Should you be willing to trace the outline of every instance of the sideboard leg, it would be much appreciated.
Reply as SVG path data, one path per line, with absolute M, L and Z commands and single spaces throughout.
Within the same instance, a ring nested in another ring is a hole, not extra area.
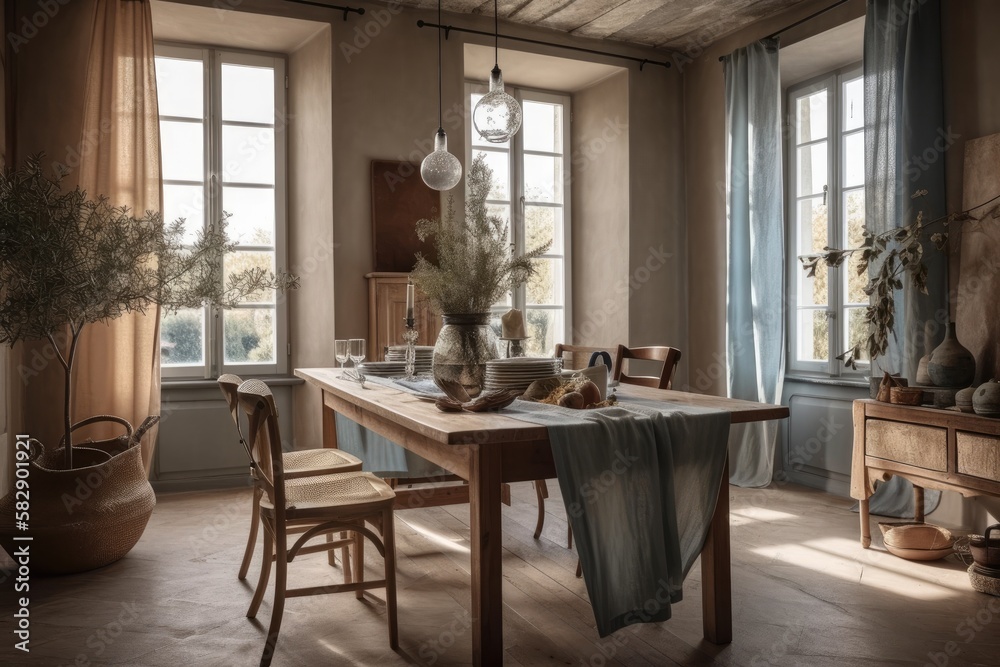
M 922 524 L 925 520 L 924 488 L 916 485 L 913 486 L 914 498 L 914 521 Z
M 859 500 L 859 508 L 861 535 L 861 544 L 863 548 L 869 548 L 871 543 L 871 537 L 869 513 L 869 500 L 867 498 Z

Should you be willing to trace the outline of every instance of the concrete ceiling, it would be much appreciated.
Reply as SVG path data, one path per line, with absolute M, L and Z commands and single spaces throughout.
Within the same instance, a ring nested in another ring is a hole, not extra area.
M 544 27 L 582 37 L 614 40 L 681 51 L 695 45 L 704 46 L 753 22 L 800 4 L 804 0 L 499 0 L 500 19 L 516 23 Z M 442 0 L 443 11 L 493 16 L 493 0 Z M 401 0 L 399 4 L 426 9 L 437 8 L 436 0 Z

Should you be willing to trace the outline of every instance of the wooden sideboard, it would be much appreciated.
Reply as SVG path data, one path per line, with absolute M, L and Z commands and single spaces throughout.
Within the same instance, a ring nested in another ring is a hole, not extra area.
M 368 356 L 370 360 L 383 360 L 386 348 L 391 345 L 399 345 L 404 344 L 402 336 L 406 311 L 406 287 L 410 274 L 404 273 L 374 272 L 365 275 L 369 283 L 369 313 Z M 434 345 L 441 326 L 441 317 L 433 312 L 428 299 L 417 289 L 415 294 L 414 315 L 419 336 L 416 345 Z
M 887 480 L 894 475 L 902 476 L 914 483 L 915 521 L 923 521 L 923 488 L 956 491 L 967 497 L 981 495 L 1000 496 L 1000 420 L 951 410 L 895 405 L 864 399 L 853 403 L 854 442 L 851 477 L 851 496 L 860 501 L 861 545 L 867 549 L 871 541 L 868 500 L 873 493 L 875 480 Z

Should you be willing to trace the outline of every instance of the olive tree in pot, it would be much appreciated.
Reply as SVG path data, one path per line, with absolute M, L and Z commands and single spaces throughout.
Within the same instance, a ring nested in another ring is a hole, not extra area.
M 253 268 L 222 276 L 222 257 L 236 246 L 226 235 L 226 219 L 199 233 L 193 243 L 185 240 L 183 219 L 166 225 L 157 211 L 138 215 L 101 197 L 89 199 L 82 189 L 63 191 L 59 181 L 45 177 L 38 157 L 32 157 L 19 168 L 6 170 L 0 178 L 0 343 L 9 345 L 46 338 L 64 372 L 62 442 L 17 447 L 16 456 L 19 471 L 13 492 L 0 500 L 0 543 L 12 554 L 14 535 L 32 536 L 32 573 L 65 573 L 92 569 L 118 560 L 136 544 L 156 503 L 140 457 L 139 440 L 158 417 L 153 417 L 137 430 L 118 416 L 89 416 L 74 425 L 72 411 L 73 372 L 81 334 L 90 323 L 110 321 L 126 314 L 154 312 L 157 305 L 167 311 L 211 305 L 221 308 L 235 305 L 257 291 L 296 288 L 296 277 Z M 99 420 L 120 423 L 126 434 L 110 440 L 74 444 L 74 430 Z M 24 501 L 30 488 L 30 513 Z

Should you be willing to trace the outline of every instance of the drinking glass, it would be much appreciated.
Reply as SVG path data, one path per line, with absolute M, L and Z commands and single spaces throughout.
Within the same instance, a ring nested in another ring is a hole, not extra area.
M 357 339 L 349 339 L 349 354 L 351 359 L 354 363 L 355 367 L 366 358 L 366 339 L 355 338 Z
M 349 357 L 349 341 L 346 339 L 335 340 L 335 356 L 340 365 L 340 369 L 342 370 Z

